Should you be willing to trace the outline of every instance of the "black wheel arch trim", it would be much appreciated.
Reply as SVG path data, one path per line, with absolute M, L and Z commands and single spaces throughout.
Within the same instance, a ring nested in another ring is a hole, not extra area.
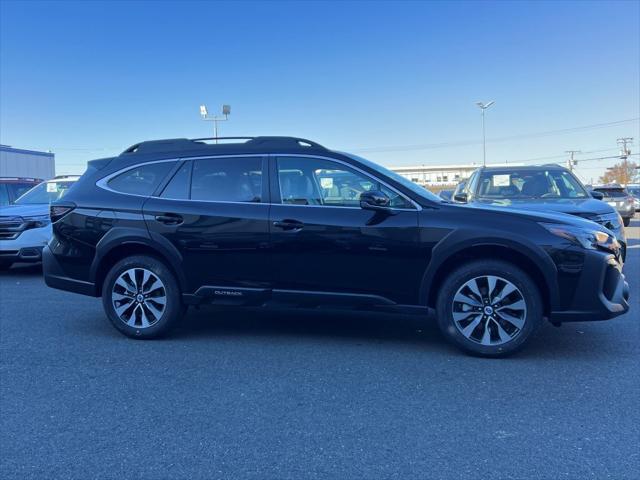
M 90 268 L 90 280 L 95 283 L 103 261 L 114 249 L 127 245 L 137 245 L 142 246 L 156 252 L 158 256 L 168 264 L 176 275 L 180 287 L 184 291 L 187 284 L 186 277 L 182 269 L 182 256 L 178 249 L 166 239 L 160 235 L 149 233 L 148 231 L 135 228 L 115 227 L 110 230 L 96 245 L 96 254 Z M 102 286 L 96 285 L 97 289 Z
M 439 287 L 433 283 L 439 269 L 449 260 L 461 252 L 478 247 L 487 247 L 502 248 L 510 250 L 517 254 L 525 256 L 535 264 L 546 284 L 547 290 L 540 294 L 549 296 L 549 303 L 552 308 L 559 303 L 558 294 L 557 269 L 555 264 L 545 251 L 520 236 L 513 239 L 502 238 L 492 235 L 478 236 L 476 232 L 453 231 L 439 242 L 433 249 L 430 261 L 422 279 L 419 292 L 419 305 L 428 306 L 432 289 Z

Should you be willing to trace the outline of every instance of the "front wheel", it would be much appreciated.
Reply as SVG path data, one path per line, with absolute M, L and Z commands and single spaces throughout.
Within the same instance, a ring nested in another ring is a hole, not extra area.
M 519 268 L 510 263 L 493 260 L 481 260 L 467 264 L 452 272 L 442 285 L 437 302 L 437 316 L 440 329 L 447 339 L 469 353 L 490 357 L 506 356 L 520 349 L 530 338 L 542 322 L 543 311 L 541 298 L 537 287 L 530 277 Z
M 157 338 L 164 335 L 177 324 L 184 312 L 181 299 L 179 286 L 174 276 L 167 266 L 156 258 L 142 255 L 128 257 L 117 262 L 106 276 L 102 291 L 103 306 L 112 325 L 123 334 L 132 338 L 143 339 Z
M 631 221 L 631 217 L 626 217 L 628 218 L 623 218 L 623 224 L 626 228 L 627 227 L 629 226 Z

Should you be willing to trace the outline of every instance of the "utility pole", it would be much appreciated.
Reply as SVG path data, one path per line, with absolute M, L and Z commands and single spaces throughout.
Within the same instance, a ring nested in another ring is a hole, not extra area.
M 485 110 L 491 106 L 495 103 L 495 101 L 491 101 L 486 103 L 480 102 L 476 102 L 476 105 L 481 109 L 482 123 L 483 147 L 483 166 L 486 166 L 486 145 L 485 122 Z
M 564 151 L 570 156 L 567 160 L 568 169 L 573 172 L 573 167 L 577 162 L 574 158 L 575 153 L 581 153 L 581 151 L 577 150 L 570 150 L 568 151 Z
M 625 184 L 629 183 L 630 178 L 628 174 L 628 157 L 631 153 L 631 149 L 627 147 L 627 144 L 631 144 L 634 138 L 630 137 L 623 137 L 617 139 L 617 144 L 621 147 L 620 152 L 620 158 L 623 159 L 624 164 Z

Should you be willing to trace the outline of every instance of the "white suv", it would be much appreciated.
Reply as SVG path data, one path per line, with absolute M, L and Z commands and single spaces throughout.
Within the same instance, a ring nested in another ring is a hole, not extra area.
M 61 176 L 47 181 L 43 182 L 26 192 L 11 205 L 0 207 L 0 269 L 8 269 L 14 262 L 40 262 L 42 250 L 52 236 L 49 214 L 49 204 L 63 197 L 71 185 L 76 182 L 79 176 Z

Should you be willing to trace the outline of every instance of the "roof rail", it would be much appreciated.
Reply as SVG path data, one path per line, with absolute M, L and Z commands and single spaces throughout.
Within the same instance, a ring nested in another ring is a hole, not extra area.
M 323 150 L 327 149 L 321 145 L 308 139 L 295 137 L 277 136 L 259 136 L 257 137 L 210 137 L 190 139 L 184 138 L 169 139 L 146 141 L 135 144 L 125 150 L 122 154 L 149 153 L 155 153 L 169 151 L 228 148 L 234 145 L 254 148 L 259 147 L 274 149 L 281 148 L 289 150 L 293 148 L 313 148 Z M 225 142 L 212 144 L 204 142 L 212 140 L 214 141 L 223 140 Z M 226 140 L 244 140 L 244 142 L 231 143 L 226 142 Z

